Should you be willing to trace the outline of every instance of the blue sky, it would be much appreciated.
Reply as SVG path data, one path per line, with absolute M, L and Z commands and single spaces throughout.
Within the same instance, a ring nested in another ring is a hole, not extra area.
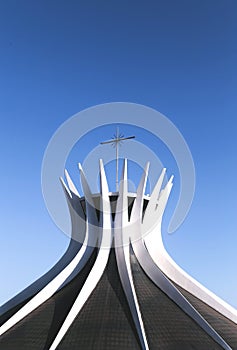
M 1 211 L 0 260 L 0 304 L 6 301 L 49 269 L 65 251 L 69 239 L 54 225 L 45 207 L 41 190 L 41 166 L 45 148 L 56 129 L 71 116 L 84 109 L 97 104 L 120 101 L 132 102 L 150 106 L 167 116 L 178 128 L 186 140 L 192 153 L 196 170 L 196 192 L 190 212 L 184 223 L 174 235 L 163 234 L 168 251 L 179 264 L 201 282 L 232 305 L 237 307 L 237 280 L 236 276 L 237 256 L 236 212 L 237 204 L 236 166 L 237 132 L 236 112 L 237 74 L 236 66 L 237 56 L 237 5 L 235 1 L 184 1 L 93 1 L 10 1 L 0 2 L 0 114 L 1 118 L 0 139 L 2 169 L 0 206 Z M 166 162 L 166 152 L 161 146 L 159 157 Z M 169 173 L 176 172 L 174 163 L 167 161 L 170 167 Z M 109 128 L 104 133 L 105 140 L 112 135 Z M 122 132 L 130 133 L 131 129 L 124 127 Z M 69 166 L 72 170 L 75 165 L 71 162 Z

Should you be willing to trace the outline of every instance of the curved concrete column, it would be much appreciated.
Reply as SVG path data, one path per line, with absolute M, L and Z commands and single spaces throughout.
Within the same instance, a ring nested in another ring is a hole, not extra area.
M 145 245 L 150 255 L 156 264 L 163 272 L 167 277 L 186 290 L 234 322 L 237 323 L 237 310 L 232 307 L 193 278 L 174 262 L 174 260 L 170 257 L 165 248 L 163 243 L 161 231 L 161 222 L 163 213 L 172 187 L 172 178 L 161 193 L 157 203 L 159 204 L 156 209 L 154 203 L 148 208 L 151 210 L 145 212 L 142 228 L 142 234 L 144 238 Z M 157 193 L 155 193 L 155 198 L 157 198 Z M 152 200 L 153 192 L 150 200 Z M 148 234 L 145 233 L 149 230 Z
M 109 194 L 107 182 L 102 161 L 100 161 L 101 190 L 101 199 L 102 217 L 100 223 L 102 229 L 101 232 L 101 237 L 98 237 L 99 247 L 97 258 L 84 284 L 66 318 L 52 344 L 49 350 L 55 350 L 67 332 L 69 328 L 83 307 L 100 280 L 102 276 L 108 261 L 112 241 L 111 216 Z M 81 167 L 80 166 L 82 183 L 86 201 L 86 206 L 89 236 L 92 235 L 92 240 L 89 242 L 93 243 L 96 228 L 98 233 L 98 223 L 95 210 L 92 206 L 93 199 Z M 109 243 L 108 249 L 103 248 Z
M 94 249 L 88 245 L 89 239 L 88 229 L 85 235 L 84 242 L 79 251 L 69 264 L 54 278 L 29 301 L 21 308 L 0 327 L 0 336 L 4 333 L 42 304 L 52 296 L 58 290 L 64 285 L 66 281 L 69 282 L 69 277 L 77 267 L 77 271 L 80 271 L 85 265 L 89 259 Z M 70 192 L 62 178 L 60 183 L 62 183 L 69 206 L 69 210 L 71 215 L 71 220 L 74 217 L 76 212 L 72 202 L 72 197 Z
M 85 225 L 85 215 L 82 208 L 81 203 L 79 196 L 75 195 L 70 191 L 65 183 L 61 177 L 60 179 L 62 186 L 68 205 L 71 222 L 71 240 L 68 247 L 67 247 L 66 251 L 56 264 L 46 273 L 38 279 L 0 307 L 0 316 L 8 312 L 11 314 L 10 310 L 14 308 L 28 300 L 34 296 L 40 291 L 62 271 L 72 260 L 76 255 L 80 249 L 82 245 L 85 238 L 85 234 L 86 230 Z M 66 170 L 65 172 L 67 180 L 72 182 Z M 68 283 L 70 281 L 70 277 L 69 279 L 64 283 Z M 71 185 L 70 188 L 76 187 Z M 75 188 L 75 193 L 78 193 L 76 189 Z M 63 284 L 59 289 L 65 285 Z M 8 319 L 11 317 L 9 315 Z
M 129 306 L 133 320 L 135 325 L 142 349 L 149 349 L 146 336 L 141 314 L 134 286 L 131 268 L 130 257 L 130 237 L 128 233 L 123 231 L 127 230 L 131 230 L 133 226 L 129 225 L 128 216 L 128 204 L 127 181 L 127 160 L 125 159 L 124 163 L 122 179 L 121 180 L 119 190 L 119 198 L 118 196 L 116 211 L 114 227 L 115 231 L 115 248 L 117 264 L 120 278 Z M 140 214 L 140 210 L 137 214 L 139 219 Z
M 135 222 L 136 230 L 141 231 L 145 238 L 132 242 L 132 246 L 135 254 L 141 266 L 150 279 L 170 298 L 202 328 L 207 333 L 219 344 L 225 349 L 231 349 L 227 343 L 220 336 L 185 298 L 170 281 L 162 272 L 158 266 L 155 263 L 150 253 L 146 247 L 145 242 L 156 244 L 156 240 L 151 234 L 155 234 L 156 230 L 154 229 L 146 235 L 145 235 L 147 228 L 148 223 L 155 226 L 155 228 L 160 227 L 162 217 L 172 186 L 172 181 L 173 177 L 171 177 L 164 190 L 161 193 L 161 185 L 164 175 L 164 169 L 156 185 L 147 208 L 148 212 L 146 211 L 144 216 L 143 223 Z M 137 207 L 132 208 L 138 211 Z M 133 216 L 133 210 L 132 211 L 131 216 Z M 136 199 L 134 204 L 136 205 Z M 151 245 L 149 247 L 151 250 Z
M 187 300 L 177 289 L 161 271 L 154 262 L 150 256 L 142 240 L 132 243 L 133 250 L 141 266 L 149 278 L 171 299 L 187 314 L 208 334 L 219 344 L 226 350 L 231 350 L 231 348 L 223 339 L 208 323 L 198 312 Z

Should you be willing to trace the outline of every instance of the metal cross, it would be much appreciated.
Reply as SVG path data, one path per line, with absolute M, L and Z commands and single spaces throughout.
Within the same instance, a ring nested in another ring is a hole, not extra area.
M 119 155 L 119 145 L 123 143 L 122 142 L 126 140 L 135 138 L 135 136 L 125 137 L 124 136 L 124 135 L 119 133 L 119 129 L 117 126 L 116 132 L 116 136 L 114 133 L 114 137 L 110 140 L 99 143 L 102 144 L 112 144 L 112 146 L 116 148 L 116 191 L 118 192 L 118 173 Z

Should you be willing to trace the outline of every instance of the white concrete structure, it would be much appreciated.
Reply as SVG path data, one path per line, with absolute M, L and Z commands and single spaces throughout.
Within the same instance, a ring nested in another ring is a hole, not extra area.
M 150 197 L 144 195 L 147 179 L 149 164 L 146 166 L 136 193 L 128 193 L 127 182 L 127 160 L 124 161 L 124 167 L 118 193 L 110 193 L 109 191 L 103 164 L 101 159 L 100 164 L 100 178 L 101 190 L 99 195 L 92 195 L 84 173 L 80 165 L 79 168 L 85 198 L 81 198 L 68 173 L 65 171 L 68 187 L 62 178 L 61 180 L 70 211 L 72 226 L 72 238 L 80 241 L 77 254 L 73 253 L 67 264 L 62 264 L 61 269 L 54 277 L 0 327 L 0 336 L 6 332 L 37 308 L 68 283 L 79 273 L 86 264 L 91 256 L 96 245 L 98 251 L 97 256 L 91 270 L 88 275 L 82 288 L 78 293 L 77 297 L 51 345 L 50 350 L 56 349 L 102 277 L 108 262 L 111 246 L 115 248 L 117 265 L 122 286 L 124 290 L 140 343 L 142 349 L 150 349 L 134 284 L 131 266 L 131 257 L 130 250 L 132 249 L 139 263 L 146 274 L 165 294 L 187 314 L 217 343 L 224 349 L 232 349 L 227 343 L 190 303 L 174 285 L 177 284 L 232 321 L 237 324 L 237 311 L 204 287 L 185 272 L 173 261 L 164 248 L 161 232 L 161 221 L 172 186 L 172 176 L 165 187 L 161 190 L 165 172 L 164 168 Z M 117 202 L 113 206 L 109 199 L 113 196 L 117 196 Z M 144 210 L 144 200 L 148 202 Z M 129 216 L 129 206 L 133 207 Z M 112 221 L 112 212 L 116 215 Z

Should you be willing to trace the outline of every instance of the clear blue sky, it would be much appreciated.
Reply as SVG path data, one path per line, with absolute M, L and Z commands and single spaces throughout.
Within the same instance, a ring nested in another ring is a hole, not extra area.
M 237 2 L 229 0 L 185 1 L 80 1 L 8 1 L 0 1 L 0 107 L 1 187 L 0 206 L 1 210 L 0 261 L 0 304 L 6 301 L 49 269 L 65 251 L 69 240 L 53 223 L 46 210 L 41 191 L 41 167 L 44 151 L 50 138 L 61 123 L 80 110 L 97 104 L 116 101 L 126 101 L 143 104 L 156 109 L 171 119 L 185 137 L 192 153 L 196 169 L 196 192 L 192 207 L 185 222 L 174 235 L 163 234 L 167 249 L 174 259 L 193 276 L 232 305 L 237 307 L 237 222 L 236 218 L 237 200 L 237 164 L 236 160 L 237 138 L 237 68 Z M 105 139 L 111 135 L 105 133 Z

